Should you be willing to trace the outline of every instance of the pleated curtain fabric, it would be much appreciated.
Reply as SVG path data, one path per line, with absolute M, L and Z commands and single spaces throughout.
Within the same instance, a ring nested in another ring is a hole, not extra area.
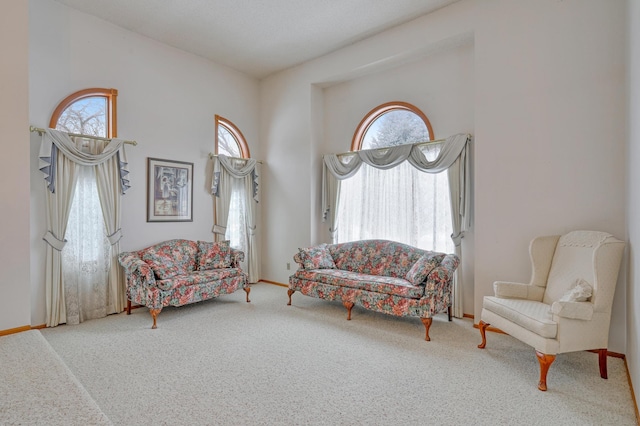
M 129 187 L 127 164 L 123 140 L 113 139 L 109 142 L 93 144 L 91 153 L 82 151 L 67 133 L 48 128 L 43 134 L 39 157 L 39 168 L 45 175 L 47 219 L 47 232 L 43 238 L 47 244 L 45 275 L 47 317 L 46 325 L 50 327 L 66 322 L 63 267 L 61 253 L 65 245 L 65 234 L 80 166 L 90 166 L 95 168 L 99 196 L 111 247 L 109 282 L 114 305 L 119 313 L 124 308 L 125 292 L 123 279 L 116 260 L 119 253 L 121 197 Z
M 438 155 L 433 161 L 429 161 L 417 143 L 384 148 L 358 151 L 342 159 L 335 154 L 325 155 L 323 159 L 322 198 L 322 220 L 328 223 L 331 241 L 335 243 L 337 222 L 336 222 L 341 181 L 353 176 L 364 163 L 380 169 L 390 169 L 406 161 L 422 172 L 433 173 L 448 171 L 453 233 L 451 237 L 454 243 L 456 253 L 461 259 L 461 239 L 470 225 L 470 190 L 471 192 L 469 146 L 470 138 L 469 134 L 457 134 L 447 138 Z M 462 287 L 459 267 L 454 275 L 453 302 L 453 315 L 459 318 L 463 315 Z

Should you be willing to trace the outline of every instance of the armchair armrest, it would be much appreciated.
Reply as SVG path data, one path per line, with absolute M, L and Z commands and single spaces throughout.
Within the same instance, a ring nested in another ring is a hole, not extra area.
M 512 282 L 497 281 L 493 284 L 495 296 L 499 298 L 524 299 L 528 300 L 541 301 L 544 294 L 544 288 L 528 284 Z
M 587 320 L 591 320 L 594 312 L 593 305 L 591 302 L 575 302 L 555 301 L 551 307 L 551 313 L 560 317 L 574 319 Z
M 304 269 L 304 263 L 301 257 L 299 251 L 297 254 L 296 252 L 294 256 L 293 257 L 294 262 L 295 262 L 299 265 L 299 269 Z
M 138 256 L 136 252 L 124 252 L 119 255 L 118 260 L 124 271 L 125 278 L 128 286 L 133 286 L 137 285 L 146 286 L 156 286 L 155 276 L 149 265 Z
M 236 268 L 240 267 L 240 262 L 244 261 L 245 259 L 245 255 L 243 251 L 237 249 L 231 248 L 230 247 L 231 253 L 231 267 Z

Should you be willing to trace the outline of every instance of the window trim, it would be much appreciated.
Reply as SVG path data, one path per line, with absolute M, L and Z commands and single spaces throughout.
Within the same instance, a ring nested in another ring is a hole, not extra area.
M 249 149 L 248 145 L 244 136 L 240 130 L 234 123 L 227 119 L 221 116 L 216 114 L 215 117 L 215 126 L 214 130 L 215 136 L 215 154 L 218 155 L 218 134 L 219 126 L 223 127 L 234 137 L 238 144 L 240 149 L 241 157 L 244 158 L 251 158 Z
M 368 112 L 358 125 L 354 134 L 351 145 L 351 151 L 357 151 L 361 150 L 364 137 L 370 126 L 379 118 L 383 115 L 394 110 L 407 111 L 411 112 L 417 115 L 422 119 L 426 126 L 429 134 L 429 140 L 434 140 L 434 134 L 433 129 L 429 120 L 423 112 L 418 108 L 410 103 L 398 101 L 391 102 L 385 103 L 374 108 Z
M 107 138 L 117 138 L 117 96 L 118 92 L 116 89 L 94 88 L 88 88 L 73 93 L 60 102 L 52 114 L 49 127 L 55 129 L 62 113 L 71 105 L 75 102 L 85 98 L 94 97 L 103 97 L 107 99 L 106 124 Z

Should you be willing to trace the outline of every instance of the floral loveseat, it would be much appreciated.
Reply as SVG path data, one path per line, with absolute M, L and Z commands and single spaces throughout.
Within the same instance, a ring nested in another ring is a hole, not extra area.
M 289 306 L 292 294 L 299 290 L 304 295 L 330 300 L 341 300 L 348 311 L 347 320 L 351 319 L 352 306 L 357 305 L 375 311 L 397 316 L 413 316 L 420 317 L 426 329 L 425 340 L 430 341 L 429 330 L 434 314 L 447 312 L 451 322 L 452 278 L 460 259 L 455 255 L 422 250 L 400 243 L 384 240 L 364 240 L 339 244 L 324 244 L 309 248 L 300 249 L 293 259 L 299 264 L 298 270 L 289 279 Z
M 157 244 L 139 251 L 120 253 L 119 262 L 123 268 L 126 279 L 127 313 L 130 314 L 132 302 L 148 307 L 153 318 L 153 329 L 157 327 L 156 322 L 157 316 L 164 306 L 180 306 L 213 298 L 223 294 L 230 294 L 241 288 L 246 292 L 246 301 L 250 303 L 249 296 L 250 289 L 246 275 L 241 269 L 238 263 L 244 260 L 244 252 L 229 247 L 229 241 L 215 243 L 180 239 L 174 239 Z

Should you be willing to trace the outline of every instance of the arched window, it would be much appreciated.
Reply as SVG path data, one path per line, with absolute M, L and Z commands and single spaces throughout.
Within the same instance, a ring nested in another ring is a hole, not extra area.
M 452 230 L 447 173 L 432 174 L 420 172 L 406 161 L 393 168 L 382 170 L 363 164 L 358 172 L 352 177 L 342 181 L 337 208 L 336 233 L 337 243 L 366 239 L 387 239 L 400 242 L 424 249 L 452 253 L 454 248 L 451 238 Z M 419 146 L 430 160 L 434 160 L 442 146 L 440 142 L 428 143 L 433 137 L 433 129 L 427 117 L 416 106 L 403 102 L 390 102 L 372 109 L 357 126 L 352 142 L 351 151 L 373 149 L 426 142 Z
M 231 157 L 246 158 L 250 158 L 250 152 L 246 141 L 241 131 L 230 121 L 218 115 L 215 114 L 216 154 L 223 154 Z
M 245 187 L 240 180 L 234 178 L 232 189 L 226 228 L 225 239 L 230 241 L 232 247 L 247 253 L 248 245 L 248 239 L 246 223 L 247 206 L 246 205 Z M 215 133 L 216 137 L 215 146 L 215 153 L 237 158 L 250 158 L 250 152 L 246 141 L 241 131 L 229 120 L 215 114 Z M 243 267 L 246 271 L 246 262 L 249 258 L 246 258 Z
M 109 274 L 111 267 L 110 245 L 98 194 L 94 167 L 80 166 L 65 235 L 67 242 L 62 252 L 62 256 L 67 324 L 76 324 L 85 320 L 102 317 L 117 312 L 112 302 L 114 295 L 110 294 L 109 285 Z M 55 109 L 50 121 L 50 127 L 70 133 L 107 138 L 116 138 L 116 105 L 117 89 L 108 89 L 92 88 L 75 92 L 64 99 Z M 81 148 L 89 152 L 96 147 L 85 139 Z

